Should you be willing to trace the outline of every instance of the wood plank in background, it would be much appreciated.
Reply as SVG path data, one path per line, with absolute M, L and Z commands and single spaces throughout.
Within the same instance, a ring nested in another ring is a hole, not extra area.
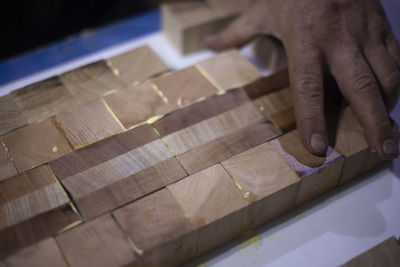
M 41 165 L 68 153 L 72 151 L 66 139 L 60 133 L 51 119 L 47 119 L 38 123 L 34 123 L 9 133 L 1 137 L 11 156 L 18 171 L 22 172 Z
M 10 95 L 7 95 L 0 97 L 0 135 L 2 135 L 8 132 L 26 125 L 27 122 L 21 111 L 18 107 L 14 101 L 13 97 Z
M 23 88 L 15 91 L 11 93 L 16 103 L 29 123 L 37 122 L 50 117 L 70 108 L 73 108 L 79 104 L 65 87 L 59 77 L 53 77 L 48 79 Z
M 11 159 L 6 149 L 0 139 L 0 181 L 1 181 L 9 177 L 17 174 L 17 171 L 12 160 Z
M 143 251 L 142 266 L 171 266 L 177 264 L 194 256 L 195 252 L 194 238 L 192 232 L 192 227 L 188 219 L 172 195 L 167 189 L 163 189 L 124 207 L 114 212 L 115 217 L 122 227 L 129 235 L 138 249 Z

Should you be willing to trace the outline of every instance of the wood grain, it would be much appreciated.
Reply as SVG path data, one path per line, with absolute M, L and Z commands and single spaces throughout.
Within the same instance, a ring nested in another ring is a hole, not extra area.
M 100 98 L 111 91 L 123 89 L 127 86 L 116 77 L 113 74 L 111 70 L 107 65 L 105 61 L 99 61 L 82 67 L 60 75 L 60 77 L 64 84 L 70 92 L 76 99 L 80 104 L 84 104 L 93 100 Z
M 227 172 L 218 164 L 189 176 L 178 182 L 169 186 L 168 187 L 182 208 L 194 227 L 197 247 L 197 255 L 213 248 L 231 239 L 247 229 L 250 223 L 249 210 L 249 203 L 245 199 L 243 193 L 235 184 Z
M 22 113 L 19 109 L 14 101 L 13 97 L 10 95 L 6 95 L 1 97 L 0 98 L 0 135 L 2 135 L 11 131 L 15 129 L 19 128 L 23 126 L 27 123 L 25 118 Z
M 236 50 L 231 50 L 217 55 L 213 58 L 207 59 L 196 64 L 199 70 L 209 79 L 211 83 L 215 85 L 218 89 L 225 90 L 244 86 L 261 78 L 262 78 L 261 72 Z
M 252 227 L 256 227 L 272 219 L 294 207 L 295 202 L 299 188 L 300 183 L 300 179 L 278 153 L 270 143 L 264 143 L 222 162 L 222 164 L 225 168 L 246 193 L 247 199 L 252 202 L 251 216 L 252 222 Z
M 16 103 L 29 123 L 37 122 L 50 117 L 70 108 L 77 106 L 78 103 L 65 87 L 59 77 L 52 77 L 52 78 L 36 83 L 15 91 L 11 93 Z
M 197 147 L 177 156 L 177 158 L 188 173 L 192 174 L 220 162 L 269 140 L 275 137 L 279 134 L 279 130 L 274 127 L 271 122 L 266 121 L 243 127 L 229 134 L 223 136 L 212 141 Z
M 168 71 L 168 67 L 149 46 L 145 45 L 118 55 L 110 58 L 107 60 L 116 71 L 117 77 L 121 80 L 128 85 L 136 85 L 154 76 L 162 73 Z
M 149 81 L 136 86 L 130 87 L 124 90 L 121 90 L 109 95 L 105 96 L 104 99 L 122 124 L 123 124 L 126 129 L 143 122 L 152 117 L 165 114 L 173 110 L 172 106 L 165 102 L 163 100 L 151 86 L 151 82 Z
M 2 139 L 10 154 L 18 171 L 22 172 L 48 162 L 72 151 L 66 139 L 60 133 L 51 119 L 47 119 L 38 123 L 34 123 L 9 133 L 3 136 Z
M 129 243 L 127 238 L 110 214 L 106 214 L 96 219 L 83 224 L 57 236 L 56 240 L 60 246 L 68 262 L 72 266 L 81 267 L 92 266 L 126 266 L 133 263 L 136 259 L 134 252 Z
M 211 96 L 217 92 L 216 88 L 205 78 L 201 74 L 195 67 L 189 67 L 184 69 L 165 75 L 156 78 L 152 80 L 152 81 L 164 95 L 167 98 L 170 105 L 176 108 L 182 107 L 197 101 L 197 100 L 202 98 Z
M 0 181 L 1 181 L 9 177 L 17 174 L 17 171 L 11 158 L 10 157 L 10 156 L 6 149 L 1 140 L 0 141 Z
M 79 107 L 70 110 L 57 115 L 55 119 L 56 125 L 61 129 L 62 129 L 70 144 L 76 149 L 83 147 L 95 142 L 124 131 L 121 125 L 114 118 L 107 109 L 102 100 L 95 100 Z
M 136 246 L 143 252 L 142 262 L 143 266 L 172 266 L 190 258 L 195 255 L 195 248 L 191 224 L 174 198 L 167 189 L 163 189 L 118 210 L 114 212 L 115 217 L 131 238 Z
M 272 92 L 289 86 L 289 75 L 287 70 L 284 70 L 272 75 L 271 76 L 263 77 L 252 82 L 248 84 L 243 87 L 244 89 L 251 99 L 255 99 L 264 95 Z

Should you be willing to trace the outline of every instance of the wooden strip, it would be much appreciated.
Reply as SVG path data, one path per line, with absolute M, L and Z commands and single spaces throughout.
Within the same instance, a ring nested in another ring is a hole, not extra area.
M 242 88 L 231 90 L 222 95 L 214 95 L 204 100 L 174 111 L 174 112 L 168 114 L 158 121 L 153 124 L 152 125 L 162 137 L 204 120 L 228 111 L 249 101 L 249 99 Z
M 120 209 L 114 212 L 114 214 L 117 220 L 132 239 L 134 243 L 142 253 L 142 266 L 172 266 L 190 258 L 194 256 L 195 252 L 194 240 L 192 233 L 192 227 L 190 223 L 174 198 L 167 189 L 163 189 Z
M 219 89 L 224 90 L 241 87 L 262 78 L 261 72 L 236 50 L 229 50 L 231 51 L 224 52 L 214 57 L 200 62 L 196 65 L 203 74 L 208 79 Z
M 65 260 L 57 244 L 53 238 L 48 238 L 28 247 L 23 249 L 12 255 L 6 258 L 4 261 L 9 267 L 25 266 L 38 267 L 48 266 L 57 267 L 69 267 Z
M 56 116 L 56 123 L 58 127 L 62 129 L 71 145 L 76 149 L 87 145 L 124 131 L 124 130 L 109 112 L 102 101 L 103 100 L 96 100 L 76 108 L 62 113 Z
M 149 78 L 162 73 L 168 71 L 168 67 L 149 46 L 145 45 L 113 57 L 109 58 L 108 61 L 116 71 L 114 74 L 127 85 L 135 85 L 144 81 Z
M 251 99 L 254 99 L 260 97 L 265 94 L 270 93 L 276 90 L 284 88 L 289 86 L 289 75 L 287 70 L 284 70 L 270 76 L 261 78 L 244 86 L 244 89 Z
M 22 172 L 38 166 L 48 162 L 72 151 L 67 141 L 60 133 L 50 118 L 43 121 L 38 123 L 34 123 L 9 133 L 3 136 L 2 139 L 10 154 L 18 171 Z
M 21 127 L 27 124 L 26 120 L 14 101 L 13 97 L 10 95 L 7 95 L 0 97 L 0 135 L 2 135 L 20 127 Z
M 149 81 L 136 86 L 129 87 L 125 90 L 121 90 L 106 96 L 103 98 L 126 129 L 143 122 L 152 117 L 165 114 L 173 110 L 173 108 L 160 97 L 155 90 L 151 88 L 151 82 Z
M 251 102 L 248 103 L 209 119 L 205 120 L 162 138 L 164 140 L 176 155 L 181 154 L 189 150 L 223 136 L 249 124 L 256 123 L 263 120 L 262 116 L 256 109 Z
M 195 67 L 190 67 L 165 75 L 156 78 L 152 80 L 152 81 L 168 100 L 169 103 L 175 108 L 183 107 L 189 104 L 193 103 L 202 98 L 211 96 L 217 92 L 216 88 L 205 78 L 201 74 Z
M 99 267 L 104 266 L 126 266 L 133 263 L 136 259 L 134 252 L 129 243 L 127 238 L 123 232 L 118 226 L 109 213 L 94 220 L 79 226 L 56 237 L 56 240 L 60 246 L 66 258 L 70 265 L 78 267 L 97 266 Z
M 251 216 L 252 222 L 252 227 L 256 227 L 272 219 L 294 207 L 295 202 L 300 183 L 300 179 L 278 153 L 270 143 L 265 143 L 242 153 L 222 162 L 222 164 L 240 186 L 244 190 L 248 200 L 252 202 Z
M 99 61 L 82 67 L 60 75 L 61 79 L 67 88 L 80 104 L 84 104 L 91 101 L 99 98 L 110 92 L 116 90 L 123 89 L 127 86 L 115 76 L 107 65 L 105 61 Z
M 223 136 L 203 145 L 197 147 L 177 156 L 178 159 L 186 171 L 190 174 L 197 172 L 220 162 L 269 140 L 277 136 L 280 132 L 269 122 L 265 121 L 247 126 L 239 129 L 230 134 Z
M 105 139 L 75 151 L 60 158 L 52 161 L 49 164 L 53 170 L 58 179 L 62 180 L 66 178 L 82 172 L 92 167 L 100 164 L 111 159 L 157 139 L 158 137 L 152 127 L 147 124 L 128 131 Z
M 12 95 L 16 103 L 23 113 L 28 122 L 31 123 L 46 119 L 63 111 L 78 105 L 78 103 L 65 87 L 59 77 L 52 77 L 52 78 L 45 80 L 12 92 Z
M 246 230 L 250 226 L 249 207 L 249 203 L 245 199 L 243 193 L 235 184 L 227 172 L 218 164 L 192 175 L 176 183 L 169 186 L 168 187 L 182 208 L 194 227 L 197 247 L 197 254 L 200 254 L 221 244 L 235 237 Z
M 12 160 L 11 159 L 3 143 L 0 138 L 0 181 L 1 181 L 9 177 L 17 174 L 17 171 Z

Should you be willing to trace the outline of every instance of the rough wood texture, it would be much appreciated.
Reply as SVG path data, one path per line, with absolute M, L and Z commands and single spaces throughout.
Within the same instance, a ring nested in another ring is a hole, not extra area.
M 10 95 L 7 95 L 0 97 L 0 135 L 2 135 L 8 132 L 26 125 L 26 120 L 14 101 L 13 97 Z
M 142 251 L 141 266 L 172 266 L 190 258 L 195 255 L 195 248 L 191 225 L 188 219 L 172 195 L 167 189 L 163 189 L 120 209 L 114 212 L 115 217 L 122 227 L 128 234 L 138 249 Z
M 297 194 L 299 189 L 300 179 L 278 153 L 270 143 L 265 143 L 222 162 L 222 164 L 244 191 L 248 200 L 252 202 L 251 217 L 252 223 L 252 227 L 258 226 L 294 207 Z
M 99 98 L 112 91 L 122 89 L 127 86 L 115 76 L 107 65 L 105 61 L 99 61 L 94 63 L 93 63 L 60 75 L 61 79 L 67 88 L 80 104 L 84 104 L 88 102 Z
M 216 89 L 195 67 L 190 67 L 162 76 L 156 78 L 152 80 L 152 81 L 164 95 L 167 98 L 170 105 L 176 108 L 182 107 L 197 101 L 202 98 L 208 97 L 218 92 Z
M 301 177 L 301 182 L 298 196 L 296 202 L 296 206 L 336 186 L 338 182 L 343 166 L 344 158 L 332 149 L 329 146 L 326 156 L 317 156 L 308 152 L 302 144 L 299 136 L 297 130 L 295 130 L 269 142 L 271 143 L 294 171 Z
M 249 207 L 249 202 L 245 200 L 243 193 L 235 184 L 227 172 L 218 164 L 192 175 L 168 187 L 190 220 L 194 228 L 198 255 L 207 250 L 215 247 L 231 239 L 246 230 L 250 226 Z
M 62 250 L 69 264 L 74 267 L 100 266 L 105 266 L 109 267 L 114 266 L 126 266 L 134 262 L 136 259 L 133 249 L 130 245 L 128 239 L 109 213 L 94 220 L 79 226 L 56 237 L 56 239 Z
M 391 267 L 396 267 L 400 266 L 400 246 L 399 241 L 392 237 L 379 244 L 356 257 L 344 264 L 340 267 L 376 267 L 380 266 Z
M 200 62 L 196 65 L 203 75 L 205 75 L 210 82 L 220 90 L 226 90 L 241 87 L 262 78 L 261 72 L 236 50 L 229 50 L 231 51 L 224 52 L 214 57 Z
M 37 122 L 50 117 L 70 108 L 77 106 L 78 103 L 65 87 L 59 77 L 54 77 L 12 92 L 12 95 L 16 103 L 29 123 Z
M 70 144 L 76 149 L 87 145 L 124 131 L 121 125 L 116 120 L 108 110 L 102 100 L 99 99 L 60 114 L 56 116 L 55 121 L 57 126 L 62 129 Z
M 48 162 L 72 151 L 66 139 L 60 133 L 51 119 L 47 119 L 38 123 L 34 123 L 9 133 L 3 136 L 2 139 L 10 154 L 18 171 L 22 172 Z
M 129 87 L 125 90 L 120 90 L 112 94 L 108 95 L 104 98 L 106 102 L 122 124 L 123 124 L 126 129 L 143 122 L 152 117 L 165 114 L 169 112 L 173 109 L 168 103 L 164 102 L 162 97 L 151 87 L 151 82 L 148 81 L 136 86 Z
M 162 73 L 168 71 L 168 67 L 153 51 L 150 47 L 146 45 L 129 51 L 116 56 L 112 57 L 108 59 L 108 63 L 111 64 L 111 68 L 118 78 L 128 85 L 135 85 L 144 81 L 149 78 Z
M 19 251 L 15 254 L 9 257 L 4 260 L 8 267 L 20 267 L 24 266 L 39 267 L 47 266 L 62 267 L 68 267 L 68 265 L 65 261 L 63 256 L 58 246 L 53 238 L 48 238 L 44 240 L 30 246 Z
M 246 126 L 239 129 L 230 134 L 225 135 L 210 142 L 190 150 L 177 156 L 177 158 L 180 162 L 185 170 L 190 174 L 197 172 L 220 162 L 269 140 L 277 136 L 279 132 L 270 122 L 266 121 Z
M 17 171 L 12 160 L 11 159 L 6 149 L 0 139 L 0 181 L 4 180 L 4 179 L 17 174 Z

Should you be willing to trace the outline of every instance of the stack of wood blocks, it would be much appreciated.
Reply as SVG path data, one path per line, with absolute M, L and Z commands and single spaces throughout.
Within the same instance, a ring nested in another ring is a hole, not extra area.
M 355 177 L 381 162 L 376 155 L 372 154 L 363 137 L 361 128 L 348 107 L 343 110 L 339 119 L 335 143 L 324 157 L 314 156 L 304 149 L 297 134 L 288 86 L 288 75 L 285 71 L 266 78 L 249 62 L 235 50 L 228 51 L 182 70 L 172 72 L 148 47 L 142 47 L 118 56 L 88 65 L 61 75 L 18 90 L 0 98 L 0 266 L 124 266 L 129 265 L 146 266 L 173 265 L 187 260 L 224 243 L 246 231 L 270 220 L 311 198 Z

